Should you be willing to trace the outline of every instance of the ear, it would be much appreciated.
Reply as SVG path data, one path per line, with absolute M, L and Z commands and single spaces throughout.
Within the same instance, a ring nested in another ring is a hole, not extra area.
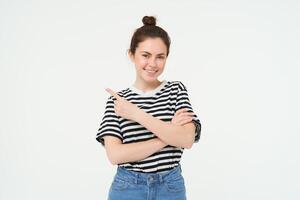
M 131 61 L 134 62 L 134 56 L 128 49 L 128 55 Z

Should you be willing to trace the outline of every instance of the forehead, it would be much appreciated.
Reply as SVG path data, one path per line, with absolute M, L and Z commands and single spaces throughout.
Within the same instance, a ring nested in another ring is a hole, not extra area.
M 167 48 L 162 39 L 160 38 L 148 38 L 141 42 L 139 43 L 136 50 L 139 52 L 147 51 L 148 52 L 152 54 L 159 54 L 163 53 L 166 54 L 167 52 Z

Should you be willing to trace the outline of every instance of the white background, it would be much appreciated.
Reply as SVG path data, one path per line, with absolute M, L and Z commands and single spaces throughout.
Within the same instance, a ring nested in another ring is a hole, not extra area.
M 106 99 L 109 95 L 103 88 L 109 87 L 117 91 L 126 88 L 134 82 L 135 69 L 126 54 L 133 31 L 142 25 L 141 19 L 145 15 L 155 15 L 159 26 L 168 31 L 172 41 L 170 53 L 162 79 L 182 81 L 187 87 L 194 110 L 201 120 L 203 127 L 200 142 L 184 153 L 182 164 L 189 200 L 207 200 L 300 199 L 299 125 L 295 123 L 299 113 L 299 66 L 300 3 L 293 1 L 266 0 L 220 1 L 209 0 L 203 1 L 98 1 L 72 1 L 68 0 L 40 1 L 0 0 L 0 7 L 0 132 L 0 200 L 40 200 L 67 199 L 78 200 L 87 199 L 94 200 L 105 199 L 116 168 L 108 162 L 103 146 L 94 139 L 104 112 Z

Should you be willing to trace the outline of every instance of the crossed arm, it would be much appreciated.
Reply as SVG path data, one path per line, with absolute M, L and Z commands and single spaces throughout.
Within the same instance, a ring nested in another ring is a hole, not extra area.
M 115 137 L 111 136 L 104 136 L 105 146 L 107 156 L 110 161 L 113 165 L 127 162 L 131 162 L 144 159 L 149 156 L 163 148 L 169 144 L 173 146 L 181 147 L 190 149 L 194 141 L 195 129 L 195 125 L 190 122 L 184 125 L 178 125 L 167 122 L 162 121 L 153 117 L 146 116 L 140 120 L 144 123 L 142 123 L 147 129 L 156 134 L 158 138 L 151 139 L 146 141 L 139 142 L 126 144 L 122 144 L 121 140 Z
M 131 162 L 143 159 L 158 151 L 168 145 L 185 148 L 191 148 L 194 142 L 195 134 L 195 126 L 192 122 L 192 113 L 186 112 L 186 110 L 182 109 L 176 112 L 171 122 L 165 122 L 161 120 L 156 118 L 140 109 L 136 106 L 123 98 L 119 97 L 116 93 L 110 90 L 109 92 L 117 99 L 115 102 L 115 110 L 118 115 L 128 119 L 131 119 L 139 123 L 157 136 L 158 138 L 151 139 L 146 141 L 126 144 L 123 144 L 120 139 L 110 136 L 104 136 L 105 145 L 106 153 L 109 159 L 112 164 L 118 164 L 127 162 Z
M 153 133 L 160 139 L 164 142 L 170 145 L 189 149 L 191 148 L 194 142 L 195 134 L 195 126 L 192 122 L 182 125 L 173 123 L 165 122 L 159 119 L 158 119 L 147 113 L 142 111 L 139 115 L 138 119 L 137 117 L 139 123 L 145 127 L 150 131 Z

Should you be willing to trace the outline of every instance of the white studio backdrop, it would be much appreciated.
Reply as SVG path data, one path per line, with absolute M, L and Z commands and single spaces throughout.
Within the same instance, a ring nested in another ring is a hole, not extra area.
M 157 24 L 167 30 L 172 40 L 170 52 L 165 71 L 160 79 L 182 81 L 187 87 L 194 110 L 199 117 L 203 126 L 201 140 L 190 150 L 186 150 L 182 159 L 183 173 L 186 183 L 188 200 L 210 200 L 279 200 L 284 199 L 295 200 L 300 198 L 300 189 L 299 126 L 295 123 L 299 112 L 299 57 L 300 35 L 299 19 L 300 2 L 296 1 L 257 0 L 251 1 L 178 1 L 71 1 L 67 0 L 51 1 L 37 1 L 0 0 L 0 121 L 0 200 L 49 200 L 56 199 L 60 200 L 105 199 L 116 168 L 107 160 L 104 148 L 95 139 L 108 95 L 104 88 L 109 87 L 117 91 L 125 88 L 133 83 L 135 76 L 134 67 L 126 54 L 133 31 L 142 25 L 141 19 L 145 15 L 156 15 Z

